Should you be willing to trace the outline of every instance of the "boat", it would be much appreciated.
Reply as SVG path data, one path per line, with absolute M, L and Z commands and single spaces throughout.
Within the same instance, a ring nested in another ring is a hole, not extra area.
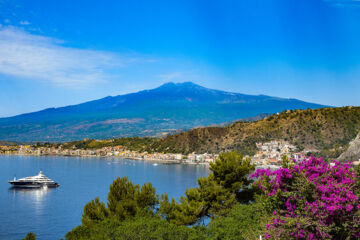
M 16 176 L 12 181 L 8 181 L 13 187 L 24 188 L 31 188 L 50 187 L 56 187 L 60 186 L 59 184 L 50 179 L 44 175 L 42 171 L 40 171 L 38 175 L 34 176 L 25 177 L 25 178 L 16 179 Z

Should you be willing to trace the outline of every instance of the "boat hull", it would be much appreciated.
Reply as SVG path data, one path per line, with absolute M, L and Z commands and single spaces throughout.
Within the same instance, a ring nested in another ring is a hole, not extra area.
M 60 185 L 56 183 L 42 184 L 44 183 L 30 182 L 23 182 L 13 181 L 9 181 L 9 182 L 13 187 L 18 188 L 33 188 L 50 187 L 57 187 Z

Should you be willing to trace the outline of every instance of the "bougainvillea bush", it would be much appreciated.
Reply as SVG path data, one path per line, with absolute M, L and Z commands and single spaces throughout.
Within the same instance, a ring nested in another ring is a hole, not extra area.
M 342 163 L 335 161 L 331 164 L 327 163 L 321 158 L 310 157 L 297 162 L 294 159 L 293 164 L 289 164 L 277 170 L 272 171 L 268 169 L 259 169 L 250 177 L 257 178 L 256 184 L 265 196 L 265 204 L 273 216 L 271 221 L 267 225 L 266 239 L 356 239 L 360 239 L 360 217 L 359 212 L 360 206 L 359 199 L 356 193 L 359 193 L 358 174 L 352 167 L 350 163 Z

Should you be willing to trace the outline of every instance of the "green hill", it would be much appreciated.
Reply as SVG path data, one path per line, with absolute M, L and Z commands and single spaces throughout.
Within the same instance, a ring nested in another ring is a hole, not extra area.
M 160 152 L 181 152 L 185 153 L 194 152 L 200 153 L 209 152 L 217 152 L 235 150 L 248 154 L 253 154 L 256 150 L 255 142 L 264 142 L 279 139 L 286 140 L 300 148 L 314 149 L 319 150 L 322 155 L 330 157 L 337 157 L 346 147 L 351 140 L 355 138 L 360 129 L 360 107 L 342 107 L 340 108 L 326 108 L 310 110 L 289 110 L 266 118 L 255 122 L 237 122 L 226 127 L 213 127 L 199 128 L 173 135 L 152 143 L 150 150 Z
M 218 153 L 224 151 L 237 150 L 240 152 L 251 155 L 256 152 L 256 142 L 265 142 L 273 140 L 285 140 L 295 145 L 300 149 L 311 149 L 320 151 L 315 155 L 320 155 L 333 158 L 338 157 L 347 147 L 350 141 L 356 137 L 360 130 L 360 107 L 342 107 L 340 108 L 326 108 L 310 110 L 290 110 L 264 118 L 264 119 L 253 122 L 246 122 L 242 121 L 223 127 L 211 127 L 197 128 L 177 134 L 168 136 L 164 138 L 123 138 L 107 140 L 87 140 L 68 143 L 64 145 L 67 148 L 96 148 L 121 145 L 130 150 L 154 152 L 189 153 L 193 152 L 200 153 Z

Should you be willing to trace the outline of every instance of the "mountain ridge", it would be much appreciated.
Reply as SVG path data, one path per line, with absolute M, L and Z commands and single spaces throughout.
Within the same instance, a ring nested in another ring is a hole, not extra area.
M 196 127 L 222 123 L 255 116 L 265 113 L 269 114 L 279 112 L 285 109 L 293 109 L 320 108 L 325 106 L 294 99 L 281 98 L 262 95 L 249 95 L 206 88 L 191 82 L 179 83 L 170 82 L 153 89 L 140 91 L 123 95 L 111 96 L 78 104 L 55 108 L 48 108 L 37 112 L 27 113 L 5 118 L 0 118 L 0 140 L 15 141 L 66 141 L 87 138 L 100 138 L 143 136 L 158 136 L 181 129 L 190 129 Z

